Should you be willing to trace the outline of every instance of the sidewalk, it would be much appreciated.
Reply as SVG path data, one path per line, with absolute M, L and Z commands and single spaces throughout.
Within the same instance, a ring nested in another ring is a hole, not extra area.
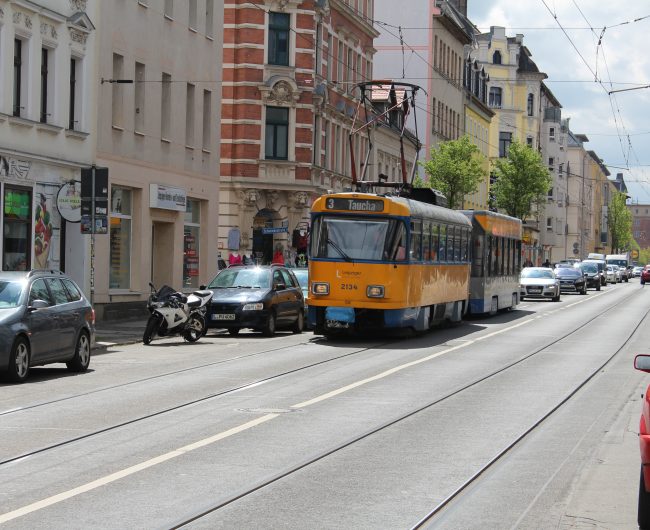
M 146 318 L 143 319 L 134 319 L 116 320 L 98 321 L 96 324 L 96 331 L 95 335 L 97 348 L 105 348 L 112 345 L 132 344 L 140 341 L 141 343 L 147 320 Z

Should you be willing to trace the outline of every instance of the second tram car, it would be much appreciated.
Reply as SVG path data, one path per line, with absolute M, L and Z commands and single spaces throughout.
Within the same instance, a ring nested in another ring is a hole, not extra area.
M 345 331 L 371 331 L 381 329 L 410 328 L 424 331 L 441 320 L 460 321 L 467 308 L 470 276 L 470 253 L 471 223 L 467 216 L 457 211 L 403 197 L 360 193 L 338 193 L 321 196 L 313 203 L 309 273 L 310 290 L 308 319 L 316 334 L 328 335 Z
M 500 309 L 514 309 L 519 302 L 519 291 L 522 249 L 522 221 L 496 212 L 467 210 L 462 212 L 472 221 L 472 258 L 469 303 L 469 312 L 475 314 L 488 313 L 493 315 Z

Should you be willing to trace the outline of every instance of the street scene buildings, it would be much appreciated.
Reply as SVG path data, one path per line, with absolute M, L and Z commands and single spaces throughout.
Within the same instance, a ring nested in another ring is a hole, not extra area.
M 544 66 L 536 63 L 522 33 L 511 34 L 502 26 L 481 32 L 468 17 L 466 1 L 413 2 L 412 9 L 395 12 L 391 3 L 368 0 L 257 0 L 243 4 L 234 0 L 153 0 L 126 3 L 118 10 L 113 3 L 94 0 L 0 0 L 0 63 L 7 66 L 0 71 L 0 187 L 3 237 L 0 246 L 3 270 L 51 268 L 67 271 L 92 297 L 100 319 L 140 312 L 148 295 L 150 281 L 191 290 L 213 277 L 219 265 L 245 258 L 267 264 L 279 249 L 290 263 L 307 257 L 310 204 L 323 193 L 351 188 L 353 145 L 357 169 L 368 154 L 368 172 L 402 182 L 398 129 L 385 120 L 370 128 L 370 137 L 352 121 L 360 100 L 357 82 L 400 79 L 423 86 L 420 124 L 408 116 L 408 132 L 421 140 L 420 162 L 441 142 L 467 135 L 485 157 L 486 177 L 476 193 L 464 197 L 463 208 L 490 209 L 490 173 L 493 161 L 506 156 L 512 140 L 522 142 L 540 153 L 554 181 L 546 199 L 524 223 L 524 256 L 536 264 L 605 251 L 611 242 L 607 226 L 607 204 L 616 190 L 599 155 L 586 147 L 589 138 L 570 129 L 570 113 L 548 87 Z M 81 220 L 81 169 L 107 168 L 106 211 L 96 213 L 93 244 L 88 219 Z M 416 150 L 410 145 L 406 153 L 408 179 L 416 162 Z M 413 17 L 428 30 L 407 29 Z M 390 19 L 403 32 L 380 22 Z

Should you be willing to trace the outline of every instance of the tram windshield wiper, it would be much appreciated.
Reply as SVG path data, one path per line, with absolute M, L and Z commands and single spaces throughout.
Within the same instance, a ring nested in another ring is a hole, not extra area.
M 331 245 L 341 256 L 346 262 L 351 262 L 354 260 L 342 250 L 339 245 L 332 240 L 328 237 L 327 240 L 327 244 Z

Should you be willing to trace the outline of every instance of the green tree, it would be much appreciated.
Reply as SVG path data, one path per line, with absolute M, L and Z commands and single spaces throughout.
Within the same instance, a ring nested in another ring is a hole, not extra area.
M 552 180 L 547 168 L 543 163 L 540 154 L 528 146 L 517 142 L 510 143 L 508 157 L 496 161 L 494 169 L 496 180 L 492 190 L 495 198 L 497 208 L 504 210 L 508 215 L 524 220 L 530 215 L 534 206 L 542 205 L 548 194 Z
M 631 232 L 632 228 L 632 215 L 626 204 L 626 195 L 621 192 L 616 192 L 610 201 L 608 212 L 608 228 L 612 238 L 612 253 L 616 253 L 620 251 L 629 249 L 632 236 Z
M 446 196 L 449 208 L 454 209 L 462 206 L 462 201 L 465 195 L 476 192 L 481 181 L 487 177 L 487 173 L 485 169 L 484 158 L 477 146 L 470 142 L 469 136 L 465 135 L 459 139 L 440 143 L 438 149 L 432 148 L 430 154 L 430 160 L 422 163 L 427 177 L 425 184 L 441 192 Z

